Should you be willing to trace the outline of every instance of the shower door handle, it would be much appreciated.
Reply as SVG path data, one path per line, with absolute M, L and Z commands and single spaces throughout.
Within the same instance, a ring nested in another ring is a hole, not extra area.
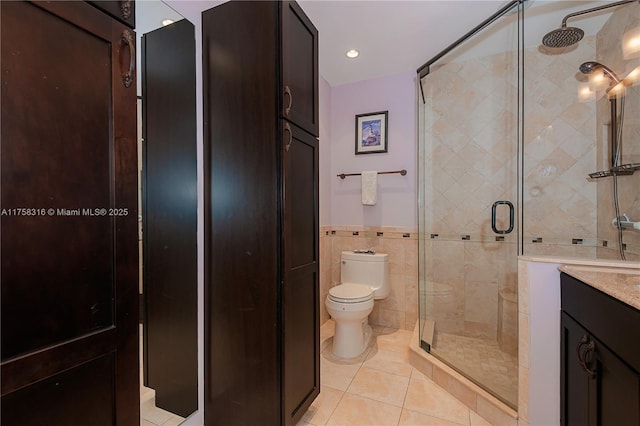
M 492 207 L 492 211 L 491 224 L 493 232 L 497 234 L 507 234 L 513 231 L 514 225 L 514 206 L 510 201 L 502 200 L 494 202 Z M 496 228 L 496 214 L 498 205 L 507 205 L 509 208 L 509 228 L 500 230 Z

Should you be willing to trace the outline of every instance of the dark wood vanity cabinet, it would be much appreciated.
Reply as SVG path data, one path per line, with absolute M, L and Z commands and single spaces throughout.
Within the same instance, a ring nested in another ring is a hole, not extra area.
M 561 424 L 568 426 L 600 425 L 607 426 L 640 426 L 640 343 L 637 338 L 640 327 L 640 311 L 562 272 L 561 279 L 561 299 L 562 303 L 561 326 Z
M 136 36 L 132 30 L 86 2 L 39 2 L 1 1 L 0 5 L 1 81 L 1 231 L 1 380 L 2 394 L 0 423 L 4 426 L 50 425 L 61 426 L 82 424 L 139 426 L 137 179 L 135 62 L 131 60 Z
M 203 26 L 205 247 L 205 424 L 210 425 L 295 425 L 319 393 L 319 374 L 318 111 L 317 31 L 295 1 L 230 1 L 204 12 L 202 22 Z

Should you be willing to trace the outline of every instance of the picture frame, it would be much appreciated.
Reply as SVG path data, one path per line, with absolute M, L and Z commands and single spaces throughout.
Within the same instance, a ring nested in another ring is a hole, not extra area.
M 377 153 L 384 153 L 388 152 L 388 111 L 382 111 L 356 115 L 355 155 Z

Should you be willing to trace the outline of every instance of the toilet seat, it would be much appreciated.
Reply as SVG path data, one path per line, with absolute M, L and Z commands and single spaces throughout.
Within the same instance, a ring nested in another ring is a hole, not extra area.
M 358 303 L 367 301 L 373 299 L 373 290 L 369 286 L 360 284 L 344 283 L 345 284 L 338 285 L 330 289 L 328 296 L 329 300 L 340 303 Z

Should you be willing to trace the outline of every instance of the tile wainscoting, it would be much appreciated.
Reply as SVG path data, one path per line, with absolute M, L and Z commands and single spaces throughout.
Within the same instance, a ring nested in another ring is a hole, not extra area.
M 331 287 L 340 283 L 340 260 L 341 252 L 357 249 L 373 249 L 377 252 L 389 254 L 389 265 L 391 288 L 391 294 L 385 299 L 376 301 L 372 312 L 369 317 L 369 324 L 407 330 L 413 330 L 418 317 L 418 238 L 416 229 L 395 227 L 327 226 L 320 228 L 320 321 L 323 325 L 329 318 L 324 302 Z

